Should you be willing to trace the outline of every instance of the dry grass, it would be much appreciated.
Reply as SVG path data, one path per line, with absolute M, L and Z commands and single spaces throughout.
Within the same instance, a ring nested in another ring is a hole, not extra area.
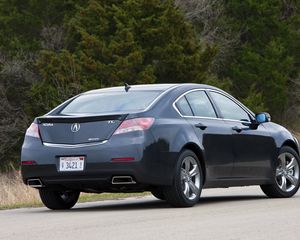
M 10 206 L 19 207 L 24 206 L 28 206 L 41 205 L 38 194 L 37 190 L 34 189 L 27 186 L 22 182 L 20 172 L 18 171 L 12 171 L 12 172 L 8 174 L 1 173 L 0 178 L 0 209 L 7 208 Z
M 34 207 L 43 206 L 40 200 L 39 195 L 37 190 L 27 186 L 22 182 L 21 175 L 19 171 L 15 170 L 8 174 L 0 173 L 0 209 L 7 209 L 25 207 Z M 111 193 L 93 194 L 87 193 L 82 193 L 80 196 L 79 202 L 87 202 L 104 200 L 109 199 L 121 199 L 131 197 L 137 197 L 144 196 L 150 194 L 147 192 L 142 193 L 117 193 L 113 194 Z

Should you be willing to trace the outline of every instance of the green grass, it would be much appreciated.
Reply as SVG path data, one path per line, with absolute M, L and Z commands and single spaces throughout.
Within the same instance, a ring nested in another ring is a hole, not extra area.
M 8 205 L 2 205 L 0 206 L 0 210 L 16 209 L 21 208 L 26 208 L 41 207 L 43 206 L 43 204 L 39 202 L 34 202 L 36 203 L 19 203 Z
M 132 197 L 141 197 L 146 196 L 150 194 L 149 192 L 143 192 L 141 193 L 111 193 L 93 194 L 81 194 L 81 195 L 78 202 L 82 203 L 83 202 L 89 202 L 98 201 L 109 200 L 122 199 Z

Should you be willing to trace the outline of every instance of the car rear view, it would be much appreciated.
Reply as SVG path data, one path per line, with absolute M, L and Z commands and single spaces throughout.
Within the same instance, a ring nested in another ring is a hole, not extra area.
M 90 192 L 115 191 L 126 191 L 142 189 L 144 184 L 156 182 L 156 178 L 151 171 L 146 171 L 148 162 L 152 154 L 143 150 L 154 142 L 154 138 L 149 131 L 156 119 L 152 116 L 147 115 L 147 110 L 152 106 L 168 87 L 162 86 L 157 89 L 148 90 L 138 87 L 127 89 L 123 87 L 113 88 L 91 91 L 80 95 L 68 101 L 44 116 L 36 118 L 27 131 L 22 149 L 22 174 L 24 183 L 40 189 L 41 198 L 45 205 L 52 209 L 64 209 L 72 207 L 76 203 L 80 191 Z M 67 202 L 62 199 L 69 199 Z

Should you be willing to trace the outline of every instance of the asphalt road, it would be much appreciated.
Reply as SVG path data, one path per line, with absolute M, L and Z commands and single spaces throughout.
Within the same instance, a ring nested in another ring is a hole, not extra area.
M 207 239 L 220 240 L 254 239 L 273 240 L 279 239 L 300 240 L 300 193 L 290 199 L 269 199 L 264 196 L 258 187 L 246 187 L 242 188 L 218 189 L 204 190 L 201 201 L 194 208 L 178 209 L 169 207 L 165 202 L 157 200 L 151 196 L 134 199 L 115 200 L 78 204 L 72 210 L 56 212 L 41 208 L 32 208 L 0 211 L 0 240 L 24 240 L 28 239 L 55 240 L 81 239 L 85 240 L 92 239 L 103 240 L 126 239 L 130 240 L 159 239 L 163 240 L 186 239 L 196 239 L 203 240 Z

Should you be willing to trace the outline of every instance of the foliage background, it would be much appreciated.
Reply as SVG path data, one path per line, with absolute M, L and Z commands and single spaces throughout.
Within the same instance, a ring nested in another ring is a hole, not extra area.
M 125 81 L 131 84 L 176 82 L 180 83 L 191 82 L 212 84 L 230 92 L 255 111 L 269 111 L 274 120 L 296 130 L 300 129 L 298 121 L 300 114 L 300 1 L 294 0 L 106 0 L 0 0 L 0 163 L 2 169 L 11 161 L 18 165 L 20 150 L 25 130 L 34 118 L 45 113 L 63 101 L 76 94 L 91 89 L 119 85 Z

